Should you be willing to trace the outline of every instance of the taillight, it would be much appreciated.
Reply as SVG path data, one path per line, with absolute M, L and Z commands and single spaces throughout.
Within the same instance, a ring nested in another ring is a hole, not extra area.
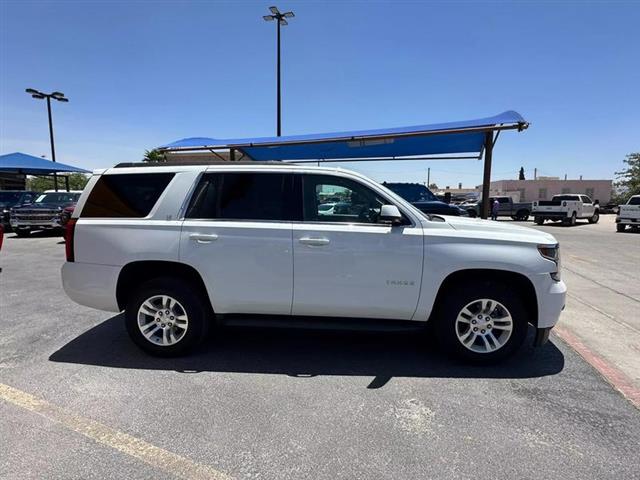
M 75 227 L 77 220 L 76 218 L 70 218 L 67 223 L 65 227 L 65 240 L 66 260 L 69 262 L 74 262 L 74 239 Z
M 4 233 L 4 229 L 1 223 L 0 225 L 0 249 L 1 249 L 3 241 Z

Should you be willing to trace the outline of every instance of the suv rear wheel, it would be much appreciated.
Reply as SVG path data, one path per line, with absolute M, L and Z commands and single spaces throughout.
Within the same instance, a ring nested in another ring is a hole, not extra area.
M 125 311 L 125 321 L 127 330 L 132 340 L 145 351 L 154 355 L 163 356 L 174 356 L 186 353 L 194 348 L 202 339 L 205 335 L 208 323 L 208 310 L 202 298 L 197 294 L 198 290 L 183 281 L 167 278 L 157 278 L 142 284 L 128 302 Z
M 526 336 L 528 320 L 521 296 L 500 282 L 485 281 L 447 292 L 440 306 L 435 326 L 438 339 L 447 351 L 472 362 L 482 364 L 496 362 L 513 354 L 522 344 Z

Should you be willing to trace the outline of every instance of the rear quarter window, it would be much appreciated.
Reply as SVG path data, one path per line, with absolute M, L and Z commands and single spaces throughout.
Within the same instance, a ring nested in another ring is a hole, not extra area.
M 86 201 L 80 217 L 108 218 L 138 218 L 147 216 L 173 177 L 174 173 L 147 173 L 143 174 L 130 174 L 102 175 L 95 185 Z

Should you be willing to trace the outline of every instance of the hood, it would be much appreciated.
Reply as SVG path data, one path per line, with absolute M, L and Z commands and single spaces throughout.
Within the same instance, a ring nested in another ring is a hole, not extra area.
M 553 235 L 529 227 L 525 227 L 504 222 L 465 217 L 445 216 L 445 221 L 449 226 L 458 231 L 467 232 L 479 238 L 507 241 L 514 241 L 541 244 L 553 244 L 558 243 Z
M 22 208 L 32 210 L 42 209 L 45 210 L 56 210 L 60 209 L 67 204 L 44 203 L 34 203 L 30 204 L 27 204 L 15 209 L 17 210 Z

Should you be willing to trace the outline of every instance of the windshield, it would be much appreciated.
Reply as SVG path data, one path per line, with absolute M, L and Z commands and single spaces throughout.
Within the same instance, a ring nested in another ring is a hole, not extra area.
M 630 199 L 628 203 L 630 205 L 640 205 L 640 196 L 635 196 L 631 198 Z
M 57 192 L 53 193 L 48 193 L 40 195 L 35 201 L 35 203 L 44 203 L 61 204 L 59 205 L 66 204 L 76 202 L 79 196 L 79 193 Z
M 409 202 L 432 201 L 439 201 L 436 197 L 426 186 L 418 184 L 396 184 L 390 183 L 385 185 L 388 188 Z
M 9 192 L 5 191 L 5 192 L 0 191 L 0 203 L 14 203 L 18 202 L 21 196 L 21 192 Z

